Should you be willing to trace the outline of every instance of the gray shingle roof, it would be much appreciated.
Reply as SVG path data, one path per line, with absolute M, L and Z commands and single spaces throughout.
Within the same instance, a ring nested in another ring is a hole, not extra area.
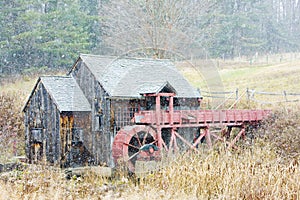
M 49 94 L 52 98 L 54 102 L 57 106 L 59 111 L 61 112 L 66 111 L 91 111 L 91 107 L 89 103 L 85 97 L 83 93 L 79 87 L 76 82 L 72 77 L 56 76 L 42 76 L 44 77 L 40 77 L 40 81 L 45 87 Z
M 176 97 L 200 97 L 200 95 L 196 89 L 191 86 L 188 82 L 176 68 L 173 62 L 169 60 L 141 58 L 127 58 L 109 57 L 83 54 L 79 56 L 95 76 L 96 78 L 108 93 L 111 97 L 140 97 L 140 93 L 144 91 L 151 90 L 151 87 L 159 87 L 162 83 L 167 82 L 176 90 Z M 150 87 L 147 89 L 147 85 Z
M 145 94 L 149 94 L 154 93 L 156 94 L 163 90 L 165 88 L 166 88 L 170 91 L 175 93 L 175 94 L 177 93 L 175 89 L 167 82 L 146 82 L 137 87 L 135 93 Z

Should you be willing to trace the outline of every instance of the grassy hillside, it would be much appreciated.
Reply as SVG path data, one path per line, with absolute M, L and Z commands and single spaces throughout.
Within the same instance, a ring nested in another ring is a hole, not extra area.
M 249 64 L 245 65 L 246 64 L 241 63 L 242 67 L 238 67 L 236 62 L 229 61 L 212 61 L 209 63 L 215 65 L 216 76 L 218 76 L 222 79 L 223 86 L 226 91 L 231 90 L 235 90 L 236 88 L 243 89 L 247 88 L 260 90 L 265 91 L 283 91 L 283 90 L 296 92 L 299 91 L 300 81 L 300 60 L 294 60 L 296 61 L 291 61 L 273 64 L 272 65 L 268 64 L 260 65 Z M 186 63 L 179 64 L 179 69 L 192 84 L 196 87 L 202 89 L 202 88 L 206 89 L 207 86 L 204 79 L 203 75 L 200 74 L 205 72 L 205 68 L 203 69 L 196 65 L 192 66 Z M 199 65 L 201 65 L 202 61 L 198 61 Z
M 84 177 L 66 180 L 63 171 L 43 165 L 32 165 L 24 169 L 0 174 L 0 186 L 1 190 L 0 199 L 300 199 L 300 193 L 300 154 L 300 110 L 299 102 L 294 102 L 287 107 L 283 104 L 275 105 L 273 117 L 264 122 L 259 130 L 255 132 L 256 140 L 247 142 L 237 151 L 226 151 L 223 143 L 211 150 L 207 150 L 200 154 L 187 154 L 180 156 L 166 167 L 156 172 L 147 175 L 142 179 L 125 176 L 121 170 L 114 179 L 108 179 L 89 174 Z M 283 61 L 273 64 L 256 65 L 243 62 L 218 62 L 218 71 L 224 85 L 225 90 L 230 90 L 251 88 L 263 91 L 287 91 L 300 93 L 300 61 Z M 16 141 L 22 148 L 23 140 L 22 115 L 20 111 L 27 97 L 30 93 L 38 77 L 34 77 L 20 77 L 16 80 L 11 79 L 0 86 L 0 148 L 2 161 L 8 161 L 15 152 L 9 150 Z M 181 69 L 186 76 L 196 87 L 205 88 L 200 74 L 194 72 L 192 68 Z M 12 139 L 12 135 L 17 136 L 18 140 Z M 19 148 L 18 153 L 24 153 Z
M 201 89 L 204 100 L 213 101 L 207 96 L 216 96 L 216 95 L 207 93 L 204 91 L 213 92 L 235 92 L 237 88 L 239 91 L 238 95 L 244 95 L 241 99 L 244 108 L 247 103 L 247 108 L 249 103 L 247 96 L 246 90 L 249 89 L 249 95 L 255 91 L 253 98 L 255 97 L 255 101 L 250 102 L 252 108 L 259 107 L 279 106 L 278 102 L 282 102 L 287 100 L 292 101 L 298 100 L 300 103 L 300 95 L 295 96 L 291 95 L 284 96 L 284 93 L 289 94 L 300 94 L 300 62 L 299 58 L 294 60 L 288 60 L 279 62 L 275 62 L 271 64 L 262 63 L 254 64 L 248 62 L 237 60 L 239 61 L 224 61 L 216 60 L 204 61 L 200 60 L 188 63 L 189 62 L 177 63 L 178 68 L 191 83 L 195 87 Z M 225 94 L 223 96 L 223 100 L 229 97 L 236 98 L 236 94 Z M 257 92 L 274 93 L 278 95 L 260 94 Z M 208 77 L 205 77 L 205 73 L 209 73 Z M 209 66 L 206 68 L 200 67 L 200 66 Z
M 241 68 L 230 68 L 230 66 L 219 71 L 225 87 L 226 89 L 230 89 L 239 88 L 243 89 L 247 88 L 256 89 L 264 91 L 284 91 L 282 90 L 298 92 L 299 91 L 300 81 L 300 61 L 295 61 L 293 62 L 281 63 L 276 65 L 256 66 L 249 66 Z

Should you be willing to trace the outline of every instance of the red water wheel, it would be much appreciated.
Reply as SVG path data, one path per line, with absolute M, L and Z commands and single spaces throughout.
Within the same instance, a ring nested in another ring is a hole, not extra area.
M 159 158 L 159 151 L 157 147 L 157 140 L 158 140 L 156 131 L 151 126 L 139 125 L 135 125 L 131 126 L 127 126 L 121 129 L 115 136 L 112 148 L 112 154 L 114 161 L 117 165 L 122 163 L 127 165 L 129 170 L 133 173 L 135 170 L 135 164 L 137 160 L 145 160 L 143 161 L 155 160 Z

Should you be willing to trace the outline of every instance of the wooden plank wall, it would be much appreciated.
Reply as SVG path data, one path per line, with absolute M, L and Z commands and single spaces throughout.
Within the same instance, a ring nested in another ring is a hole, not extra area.
M 29 160 L 33 159 L 32 155 L 31 146 L 31 135 L 30 133 L 32 128 L 42 128 L 43 149 L 42 153 L 46 154 L 46 159 L 51 163 L 56 163 L 59 159 L 60 150 L 59 129 L 59 112 L 56 106 L 53 102 L 46 90 L 44 86 L 40 82 L 33 93 L 25 111 L 25 148 L 26 154 Z
M 91 144 L 91 151 L 95 158 L 97 164 L 104 164 L 113 167 L 114 164 L 112 158 L 111 149 L 114 136 L 114 132 L 111 128 L 110 101 L 107 97 L 108 95 L 101 85 L 98 82 L 94 76 L 84 63 L 80 61 L 74 69 L 71 74 L 75 79 L 82 90 L 87 99 L 91 105 L 92 108 L 90 124 L 91 122 L 92 139 Z

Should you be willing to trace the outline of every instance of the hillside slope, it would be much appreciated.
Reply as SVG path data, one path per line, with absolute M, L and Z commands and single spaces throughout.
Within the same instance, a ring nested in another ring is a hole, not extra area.
M 228 68 L 222 69 L 219 72 L 223 81 L 225 89 L 244 88 L 248 88 L 261 90 L 266 91 L 281 91 L 286 90 L 291 92 L 295 92 L 300 90 L 300 61 L 295 61 L 293 62 L 289 62 L 281 63 L 273 65 L 257 66 L 251 66 L 240 68 L 233 68 L 229 66 Z

